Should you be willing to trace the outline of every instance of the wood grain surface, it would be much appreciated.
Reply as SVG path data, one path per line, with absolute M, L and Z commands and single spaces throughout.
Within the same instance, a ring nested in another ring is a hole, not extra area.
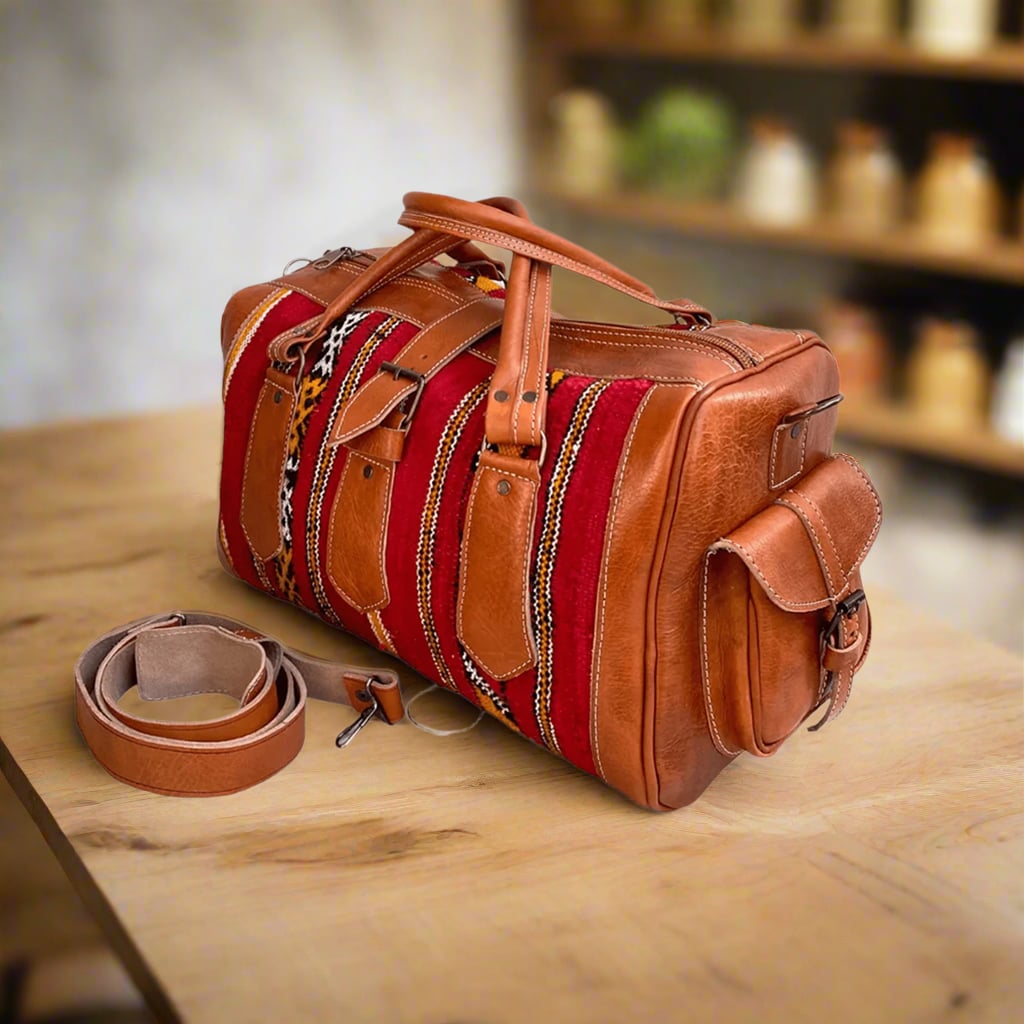
M 177 607 L 218 610 L 326 656 L 383 658 L 298 612 L 253 593 L 221 572 L 213 548 L 220 420 L 214 410 L 192 410 L 154 417 L 9 433 L 0 438 L 3 495 L 0 719 L 1 765 L 82 894 L 162 1017 L 201 1021 L 617 1022 L 622 1021 L 1011 1021 L 1024 1005 L 1024 816 L 1021 667 L 1007 655 L 874 594 L 875 646 L 846 715 L 818 735 L 799 734 L 772 760 L 744 757 L 727 770 L 695 806 L 667 815 L 648 813 L 491 721 L 452 739 L 374 723 L 344 752 L 332 740 L 352 710 L 312 703 L 302 754 L 278 776 L 243 794 L 206 800 L 165 798 L 119 785 L 96 765 L 73 725 L 71 668 L 78 651 L 99 632 L 145 613 Z M 470 712 L 459 706 L 442 713 L 462 721 Z

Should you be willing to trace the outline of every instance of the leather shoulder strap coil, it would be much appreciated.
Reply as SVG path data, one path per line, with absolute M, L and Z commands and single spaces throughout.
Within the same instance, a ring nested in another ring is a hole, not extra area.
M 299 652 L 233 619 L 202 612 L 170 612 L 141 619 L 118 628 L 95 640 L 82 654 L 75 666 L 76 722 L 96 758 L 114 777 L 137 787 L 169 795 L 208 796 L 238 792 L 268 778 L 294 759 L 303 744 L 306 697 L 351 705 L 361 714 L 337 739 L 342 746 L 374 716 L 392 724 L 405 716 L 397 675 L 391 670 L 344 665 Z M 144 701 L 164 700 L 204 693 L 222 693 L 239 700 L 238 710 L 216 719 L 193 722 L 162 722 L 141 718 L 122 710 L 118 702 L 135 685 Z

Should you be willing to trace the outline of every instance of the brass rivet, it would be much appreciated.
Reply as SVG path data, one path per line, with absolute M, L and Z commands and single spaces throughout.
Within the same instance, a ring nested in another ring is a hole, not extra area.
M 797 438 L 800 434 L 803 426 L 802 422 L 798 422 L 793 425 L 790 434 L 792 438 Z
M 275 404 L 279 404 L 282 400 L 283 394 L 280 390 L 274 393 L 274 400 Z
M 494 393 L 494 399 L 499 402 L 504 402 L 508 400 L 509 396 L 507 392 L 503 390 L 499 390 Z
M 365 465 L 362 470 L 362 474 L 364 478 L 369 479 L 373 476 L 373 467 L 370 465 Z
M 497 485 L 497 490 L 500 495 L 506 495 L 510 493 L 511 489 L 511 484 L 506 480 L 500 480 Z
M 527 391 L 522 396 L 522 400 L 527 403 L 533 403 L 537 401 L 537 393 L 533 391 Z

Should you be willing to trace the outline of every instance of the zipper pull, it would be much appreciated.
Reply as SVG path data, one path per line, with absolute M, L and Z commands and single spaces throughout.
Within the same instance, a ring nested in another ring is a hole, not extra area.
M 350 247 L 345 246 L 337 249 L 325 251 L 321 257 L 314 259 L 302 257 L 293 259 L 286 264 L 280 276 L 286 276 L 295 269 L 300 269 L 311 266 L 318 270 L 326 270 L 337 263 L 357 258 L 364 255 L 361 251 L 355 250 Z

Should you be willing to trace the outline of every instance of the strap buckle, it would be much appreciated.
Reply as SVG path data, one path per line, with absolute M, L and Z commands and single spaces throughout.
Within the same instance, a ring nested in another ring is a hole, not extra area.
M 350 744 L 355 738 L 378 713 L 379 705 L 374 689 L 375 679 L 370 679 L 365 686 L 365 693 L 370 703 L 359 715 L 355 720 L 338 734 L 336 738 L 336 746 L 340 749 Z
M 799 409 L 784 416 L 780 421 L 780 425 L 786 425 L 803 421 L 837 406 L 843 401 L 844 397 L 840 392 L 819 401 L 813 405 Z
M 379 371 L 392 373 L 396 381 L 403 378 L 414 381 L 416 386 L 415 391 L 403 401 L 403 417 L 398 429 L 404 431 L 408 429 L 421 398 L 426 381 L 425 375 L 419 372 L 392 362 L 385 361 L 380 364 Z
M 863 589 L 857 589 L 836 604 L 836 614 L 824 625 L 822 633 L 822 643 L 823 647 L 830 645 L 832 640 L 838 632 L 842 621 L 853 617 L 867 598 Z

